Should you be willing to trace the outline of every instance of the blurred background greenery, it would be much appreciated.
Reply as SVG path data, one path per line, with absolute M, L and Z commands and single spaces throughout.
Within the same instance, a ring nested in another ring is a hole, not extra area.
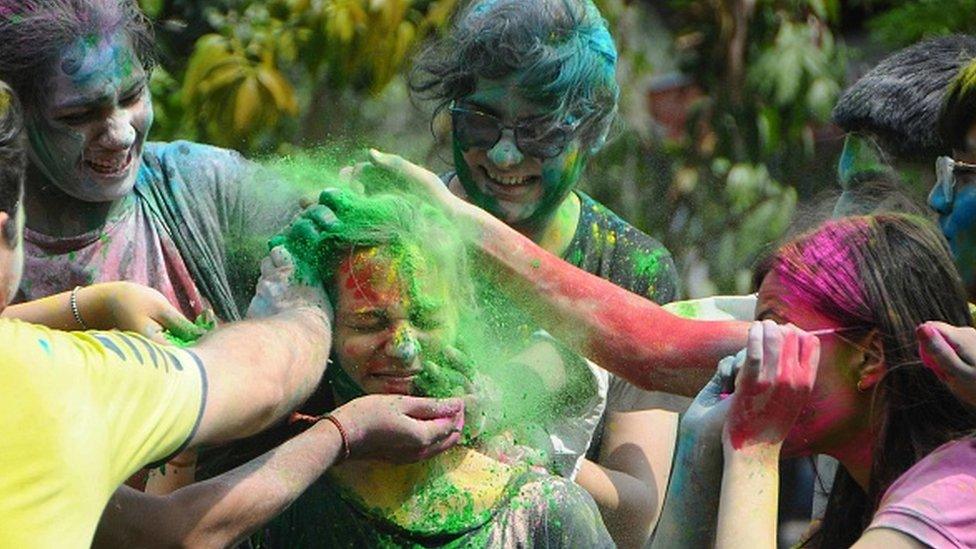
M 590 164 L 581 187 L 631 222 L 664 242 L 674 254 L 682 273 L 685 296 L 749 291 L 751 265 L 762 249 L 784 231 L 798 205 L 835 186 L 835 166 L 842 142 L 841 132 L 829 123 L 830 111 L 840 92 L 886 53 L 926 37 L 976 30 L 976 0 L 597 0 L 610 24 L 621 54 L 618 76 L 622 89 L 620 115 L 608 146 Z M 372 146 L 398 153 L 438 171 L 446 169 L 448 120 L 430 120 L 428 106 L 411 103 L 405 80 L 412 56 L 426 41 L 444 31 L 462 0 L 139 0 L 155 22 L 160 41 L 161 64 L 151 80 L 156 112 L 153 140 L 194 139 L 236 149 L 248 155 L 288 154 L 302 148 L 334 145 Z M 925 183 L 925 167 L 908 177 L 921 197 Z

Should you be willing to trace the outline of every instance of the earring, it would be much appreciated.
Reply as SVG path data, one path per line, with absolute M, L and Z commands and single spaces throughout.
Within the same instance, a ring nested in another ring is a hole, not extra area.
M 866 390 L 862 385 L 864 379 L 862 378 L 857 381 L 856 387 L 859 392 L 863 392 Z

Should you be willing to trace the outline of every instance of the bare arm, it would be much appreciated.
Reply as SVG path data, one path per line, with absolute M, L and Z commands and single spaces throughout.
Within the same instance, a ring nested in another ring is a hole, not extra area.
M 610 412 L 607 417 L 607 423 L 598 464 L 586 460 L 575 480 L 594 497 L 609 532 L 619 547 L 643 547 L 649 537 L 662 505 L 673 456 L 677 425 L 677 413 L 665 410 L 639 410 L 628 412 Z
M 203 363 L 207 374 L 207 399 L 201 422 L 191 442 L 191 446 L 219 443 L 252 435 L 268 427 L 292 411 L 308 398 L 319 382 L 328 359 L 331 340 L 331 326 L 325 310 L 315 307 L 300 307 L 260 320 L 250 320 L 228 325 L 205 336 L 193 350 Z
M 404 177 L 413 191 L 422 194 L 456 220 L 464 234 L 494 267 L 497 282 L 538 324 L 579 353 L 639 387 L 693 396 L 709 377 L 717 361 L 744 346 L 748 324 L 735 321 L 698 321 L 679 318 L 646 299 L 570 265 L 539 247 L 529 239 L 477 207 L 468 204 L 451 194 L 436 175 L 401 158 L 372 151 L 371 156 L 374 165 Z M 340 205 L 328 204 L 341 219 L 343 213 Z
M 263 455 L 227 473 L 202 482 L 192 484 L 165 496 L 154 496 L 123 486 L 113 496 L 102 517 L 93 547 L 226 547 L 238 542 L 285 509 L 329 467 L 335 463 L 340 454 L 342 442 L 338 432 L 330 422 L 320 422 L 310 429 Z
M 340 458 L 343 438 L 330 421 L 321 421 L 279 447 L 223 475 L 182 488 L 166 496 L 153 496 L 123 486 L 114 495 L 102 517 L 95 540 L 95 547 L 226 547 L 238 542 L 280 513 Z M 350 453 L 352 459 L 383 459 L 388 461 L 405 462 L 428 458 L 451 447 L 459 440 L 464 416 L 463 401 L 425 399 L 392 395 L 372 395 L 351 401 L 332 413 L 347 431 Z
M 187 319 L 156 290 L 131 282 L 108 282 L 81 288 L 76 292 L 76 304 L 85 326 L 81 325 L 75 317 L 70 304 L 72 292 L 64 292 L 30 302 L 11 306 L 4 310 L 2 316 L 66 331 L 81 330 L 85 328 L 99 330 L 111 330 L 115 329 L 134 332 L 164 344 L 166 340 L 162 336 L 162 331 L 167 329 L 183 339 L 191 340 L 201 336 L 203 331 Z

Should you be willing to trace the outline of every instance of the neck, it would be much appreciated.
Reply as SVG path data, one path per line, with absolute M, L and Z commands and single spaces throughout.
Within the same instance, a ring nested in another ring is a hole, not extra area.
M 79 200 L 63 192 L 32 164 L 28 168 L 24 202 L 28 229 L 53 237 L 72 237 L 92 231 L 104 226 L 113 210 L 122 201 L 98 202 L 87 202 Z
M 870 429 L 862 429 L 834 448 L 828 449 L 822 452 L 838 460 L 841 464 L 864 491 L 867 492 L 870 480 L 873 457 L 873 447 L 874 437 Z
M 571 192 L 553 213 L 544 220 L 521 224 L 517 223 L 506 223 L 512 228 L 548 252 L 560 257 L 565 253 L 574 238 L 580 218 L 581 204 L 579 197 L 575 192 Z M 468 197 L 456 174 L 448 183 L 449 191 L 468 202 Z

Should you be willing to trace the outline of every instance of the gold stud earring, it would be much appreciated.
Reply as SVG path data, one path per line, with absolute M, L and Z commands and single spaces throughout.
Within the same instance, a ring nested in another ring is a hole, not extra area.
M 864 379 L 862 378 L 857 381 L 856 387 L 859 392 L 863 392 L 866 390 L 862 385 Z

